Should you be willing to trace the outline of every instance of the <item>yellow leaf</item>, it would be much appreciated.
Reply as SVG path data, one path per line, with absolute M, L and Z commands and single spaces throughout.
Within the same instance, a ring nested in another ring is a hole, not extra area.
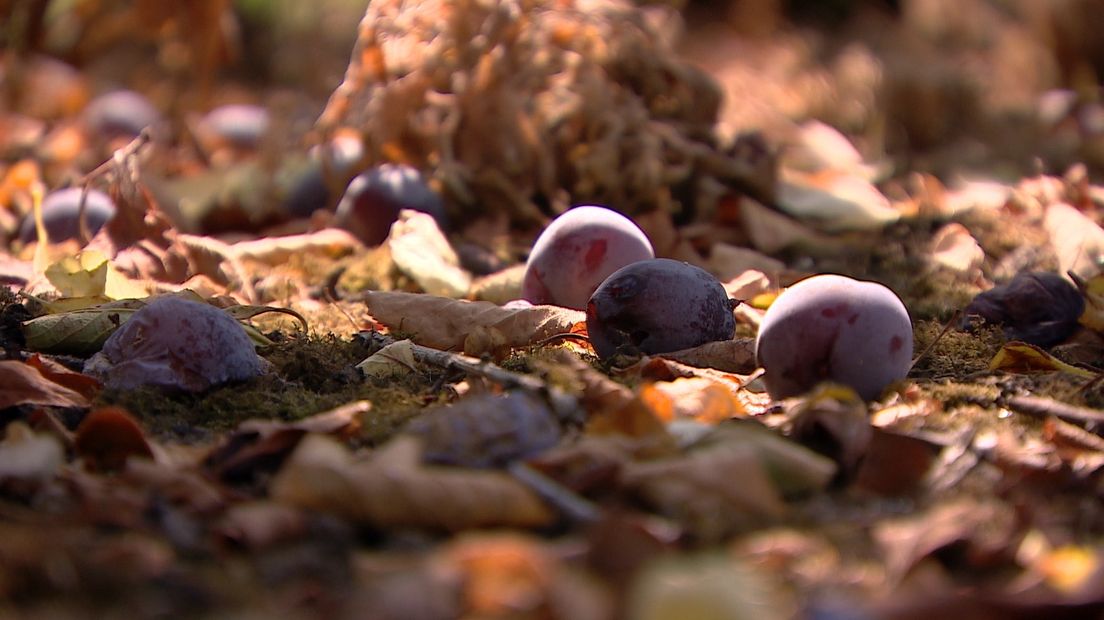
M 1046 371 L 1059 371 L 1087 378 L 1093 378 L 1097 375 L 1090 371 L 1070 365 L 1057 359 L 1039 347 L 1019 341 L 1014 341 L 1005 344 L 991 360 L 989 366 L 990 370 L 1001 370 L 1020 373 Z
M 1094 276 L 1086 281 L 1075 277 L 1075 282 L 1081 290 L 1086 302 L 1085 309 L 1078 321 L 1083 325 L 1094 330 L 1104 332 L 1104 273 Z
M 1064 593 L 1073 593 L 1083 588 L 1096 573 L 1099 567 L 1099 560 L 1095 553 L 1085 548 L 1073 546 L 1066 546 L 1056 549 L 1042 558 L 1037 567 L 1051 587 Z
M 54 286 L 62 297 L 78 297 L 101 296 L 105 294 L 108 269 L 107 257 L 96 251 L 83 251 L 74 256 L 64 257 L 45 268 L 45 276 Z

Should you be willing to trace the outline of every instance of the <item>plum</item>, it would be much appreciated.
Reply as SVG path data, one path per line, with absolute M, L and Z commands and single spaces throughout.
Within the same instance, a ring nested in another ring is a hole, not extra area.
M 200 123 L 200 130 L 211 142 L 222 142 L 241 149 L 256 149 L 268 130 L 269 124 L 269 114 L 264 107 L 248 104 L 229 104 L 214 108 L 204 116 Z
M 550 304 L 576 309 L 584 309 L 592 294 L 610 274 L 629 264 L 654 258 L 654 250 L 648 238 L 631 220 L 617 212 L 600 206 L 585 205 L 572 208 L 553 220 L 537 239 L 528 259 L 522 285 L 522 297 L 535 304 Z
M 645 354 L 658 354 L 692 347 L 714 341 L 728 340 L 734 337 L 735 323 L 732 303 L 721 284 L 710 274 L 701 268 L 679 261 L 661 258 L 639 261 L 620 268 L 603 281 L 590 298 L 586 307 L 586 322 L 591 344 L 600 358 L 607 359 L 623 348 L 631 347 Z
M 152 301 L 136 312 L 107 339 L 102 349 L 86 362 L 84 372 L 100 379 L 107 387 L 129 389 L 150 385 L 190 392 L 200 392 L 217 385 L 259 376 L 266 370 L 267 362 L 256 354 L 253 343 L 240 324 L 226 312 L 208 304 L 175 297 L 162 297 Z
M 101 95 L 92 100 L 85 109 L 83 113 L 84 124 L 90 131 L 107 140 L 119 138 L 133 138 L 139 135 L 144 128 L 157 126 L 161 120 L 161 114 L 144 95 L 131 90 L 116 90 Z
M 975 329 L 981 320 L 989 324 L 1002 326 L 1006 337 L 1045 347 L 1053 346 L 1065 340 L 1077 330 L 1085 307 L 1085 298 L 1075 286 L 1058 274 L 1043 272 L 1017 274 L 1010 282 L 978 294 L 965 309 L 962 324 L 965 329 Z
M 385 163 L 358 175 L 349 184 L 338 205 L 335 216 L 335 225 L 349 231 L 370 246 L 378 245 L 385 240 L 401 209 L 412 209 L 426 213 L 434 217 L 443 229 L 446 223 L 443 203 L 439 195 L 430 188 L 421 173 L 416 169 L 406 165 Z
M 43 200 L 42 207 L 43 221 L 50 241 L 58 242 L 79 237 L 79 213 L 82 191 L 79 186 L 50 192 Z M 108 195 L 95 189 L 90 189 L 85 200 L 84 215 L 89 236 L 94 236 L 106 222 L 113 218 L 116 212 L 116 206 Z M 28 213 L 22 223 L 19 237 L 25 243 L 29 243 L 37 239 L 33 213 Z
M 865 400 L 875 399 L 890 383 L 905 378 L 910 367 L 913 350 L 913 333 L 910 317 L 900 298 L 888 288 L 876 282 L 862 281 L 839 275 L 825 274 L 802 280 L 786 290 L 774 301 L 763 318 L 756 341 L 756 354 L 759 365 L 765 369 L 764 380 L 769 393 L 775 400 L 798 395 L 806 392 L 822 381 L 831 381 L 850 386 Z

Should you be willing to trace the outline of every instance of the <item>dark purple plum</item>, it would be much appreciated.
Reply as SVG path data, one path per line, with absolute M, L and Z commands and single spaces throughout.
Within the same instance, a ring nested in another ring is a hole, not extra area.
M 654 258 L 654 250 L 648 238 L 631 220 L 617 212 L 600 206 L 577 206 L 560 215 L 538 237 L 528 259 L 522 285 L 522 297 L 535 304 L 548 304 L 583 310 L 592 294 L 609 275 L 626 265 Z
M 586 306 L 587 328 L 591 343 L 599 357 L 606 359 L 621 350 L 655 354 L 675 351 L 715 341 L 729 340 L 734 337 L 735 322 L 732 303 L 721 284 L 705 270 L 687 263 L 668 259 L 649 259 L 630 264 L 612 273 L 595 291 Z
M 50 192 L 43 200 L 42 211 L 44 224 L 50 241 L 56 242 L 79 237 L 79 210 L 82 190 L 79 186 Z M 116 210 L 114 202 L 105 193 L 91 188 L 86 197 L 84 217 L 89 235 L 94 236 L 107 221 L 114 217 Z M 33 213 L 29 213 L 23 220 L 20 231 L 20 238 L 25 244 L 37 240 Z
M 86 107 L 83 113 L 84 124 L 91 132 L 104 139 L 110 140 L 118 138 L 133 138 L 139 135 L 143 129 L 159 125 L 162 117 L 154 105 L 142 94 L 128 90 L 118 90 L 106 93 L 95 98 Z
M 217 385 L 257 377 L 266 370 L 267 363 L 256 354 L 253 343 L 240 324 L 227 313 L 209 304 L 173 297 L 162 297 L 152 301 L 136 312 L 107 339 L 101 351 L 85 362 L 84 372 L 98 378 L 109 388 L 130 389 L 148 385 L 190 392 L 200 392 Z
M 385 240 L 401 209 L 412 209 L 426 213 L 434 217 L 443 229 L 446 222 L 443 202 L 438 194 L 431 189 L 421 173 L 413 167 L 399 164 L 382 164 L 355 177 L 349 184 L 337 207 L 335 218 L 336 225 L 349 231 L 370 246 L 378 245 Z
M 913 332 L 910 317 L 900 298 L 890 289 L 876 282 L 860 281 L 845 276 L 826 274 L 802 280 L 784 291 L 767 310 L 760 327 L 756 342 L 756 354 L 759 365 L 765 369 L 764 379 L 769 393 L 775 400 L 803 394 L 821 382 L 830 381 L 850 386 L 865 400 L 876 399 L 890 383 L 905 378 L 910 367 L 913 350 Z
M 201 131 L 214 139 L 242 149 L 256 149 L 269 128 L 269 114 L 264 107 L 248 104 L 230 104 L 214 108 L 204 116 L 200 123 Z
M 333 191 L 347 186 L 356 172 L 356 166 L 363 153 L 363 148 L 358 140 L 346 137 L 339 137 L 329 143 L 315 148 L 311 154 L 311 160 L 293 181 L 283 200 L 284 210 L 293 217 L 309 217 L 313 212 L 332 206 L 331 200 L 335 195 Z M 325 167 L 322 160 L 325 156 L 327 160 Z M 325 147 L 326 153 L 322 152 Z

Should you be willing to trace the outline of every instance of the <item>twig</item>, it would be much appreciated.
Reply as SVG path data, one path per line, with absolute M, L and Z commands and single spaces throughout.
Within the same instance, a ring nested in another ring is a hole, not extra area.
M 121 162 L 135 155 L 140 149 L 151 141 L 151 134 L 149 128 L 144 128 L 141 133 L 125 146 L 115 151 L 112 156 L 79 179 L 77 184 L 83 186 L 86 193 L 87 191 L 87 186 L 95 179 L 108 173 L 115 167 L 116 163 Z M 82 194 L 82 203 L 85 197 Z
M 1022 413 L 1040 417 L 1053 416 L 1063 420 L 1086 423 L 1104 424 L 1104 410 L 1094 409 L 1072 405 L 1048 398 L 1035 396 L 1013 396 L 1003 400 L 1004 404 L 1010 408 Z
M 546 399 L 561 422 L 578 424 L 582 422 L 581 410 L 575 397 L 535 377 L 509 371 L 492 363 L 464 355 L 435 349 L 412 343 L 412 352 L 415 359 L 422 363 L 431 364 L 446 369 L 452 369 L 483 377 L 504 387 L 524 390 Z M 393 337 L 374 331 L 362 331 L 357 336 L 372 347 L 383 347 L 396 341 Z
M 596 505 L 521 461 L 514 461 L 507 466 L 507 470 L 512 476 L 573 521 L 585 523 L 594 523 L 600 519 L 600 510 Z

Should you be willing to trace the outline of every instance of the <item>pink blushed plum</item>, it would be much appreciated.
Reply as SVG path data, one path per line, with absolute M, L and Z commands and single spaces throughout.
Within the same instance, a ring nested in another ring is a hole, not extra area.
M 904 305 L 895 293 L 883 285 L 838 275 L 818 275 L 798 282 L 780 295 L 765 314 L 756 341 L 757 362 L 765 370 L 764 379 L 769 393 L 775 400 L 803 394 L 822 381 L 832 381 L 852 387 L 863 399 L 870 400 L 878 397 L 888 385 L 905 377 L 910 367 L 913 350 L 913 332 L 910 318 Z
M 628 218 L 612 210 L 598 206 L 578 206 L 557 217 L 538 237 L 528 260 L 522 286 L 522 297 L 535 304 L 549 304 L 576 309 L 585 309 L 589 297 L 609 275 L 622 267 L 640 261 L 654 258 L 654 249 L 644 233 Z

